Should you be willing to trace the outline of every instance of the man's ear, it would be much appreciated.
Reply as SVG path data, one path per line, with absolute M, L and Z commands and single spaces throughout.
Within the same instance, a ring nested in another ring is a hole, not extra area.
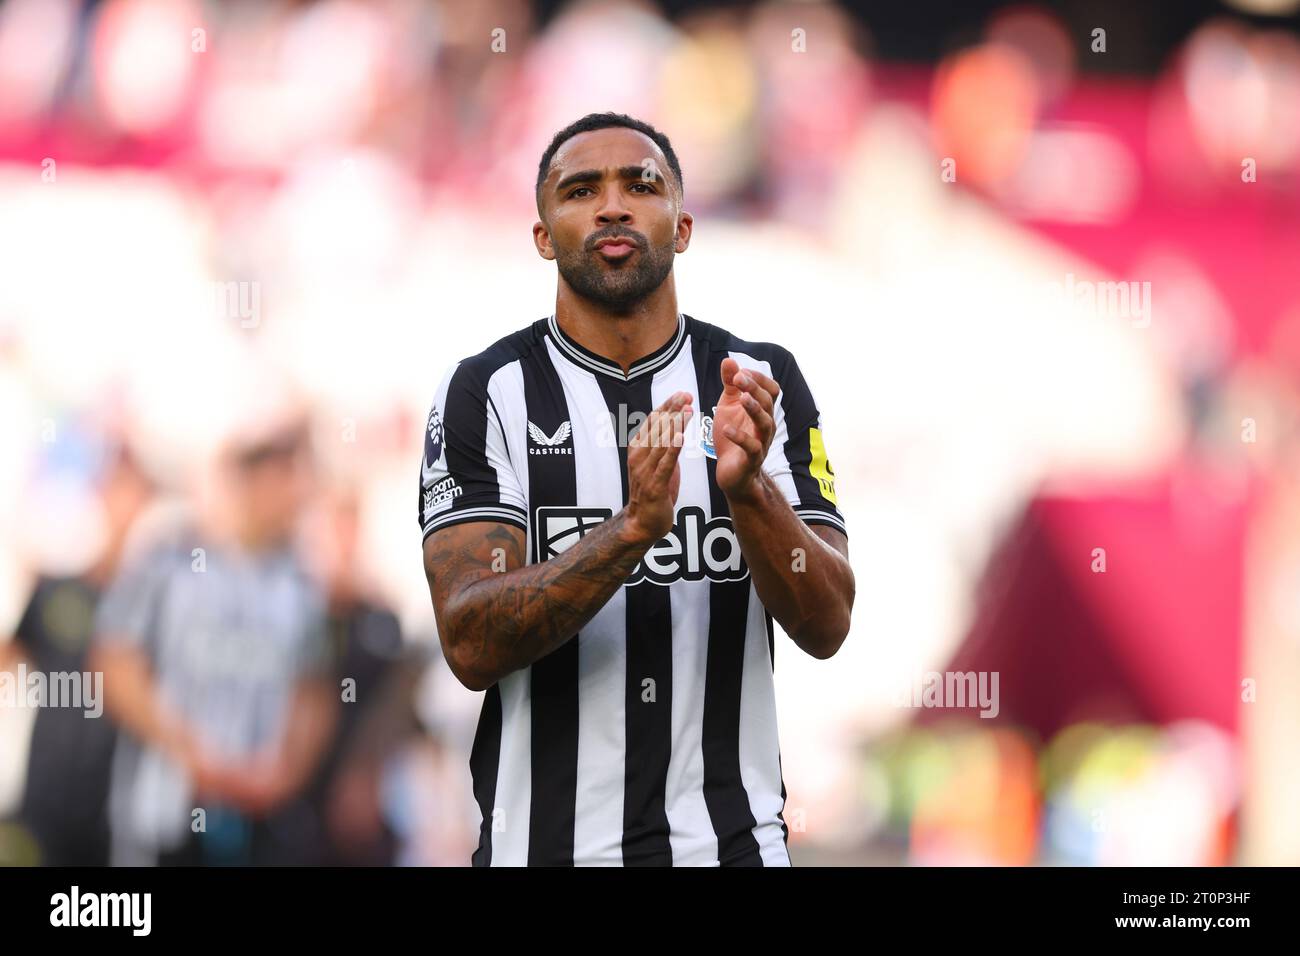
M 681 212 L 678 217 L 675 244 L 675 252 L 679 254 L 685 252 L 689 246 L 693 230 L 693 216 L 687 212 Z
M 548 228 L 541 220 L 535 222 L 532 231 L 535 246 L 539 254 L 543 259 L 552 260 L 556 258 Z

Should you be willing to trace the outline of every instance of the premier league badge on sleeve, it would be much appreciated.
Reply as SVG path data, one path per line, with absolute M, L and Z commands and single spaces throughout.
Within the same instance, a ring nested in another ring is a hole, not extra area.
M 436 405 L 431 410 L 427 425 L 429 441 L 425 459 L 431 463 L 437 463 L 442 454 L 444 438 L 443 424 Z
M 700 441 L 701 447 L 708 458 L 716 460 L 716 453 L 713 441 L 713 415 L 701 416 L 700 423 L 701 437 Z M 716 406 L 711 410 L 716 414 Z

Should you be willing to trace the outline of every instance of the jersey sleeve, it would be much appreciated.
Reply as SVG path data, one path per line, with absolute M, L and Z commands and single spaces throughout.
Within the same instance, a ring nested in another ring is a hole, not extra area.
M 425 424 L 419 494 L 419 519 L 424 538 L 439 529 L 463 522 L 496 521 L 527 529 L 527 502 L 510 457 L 501 420 L 491 397 L 488 380 L 464 363 L 460 363 L 443 376 Z
M 774 411 L 776 429 L 764 468 L 775 481 L 798 516 L 809 525 L 825 524 L 834 527 L 847 535 L 847 527 L 838 505 L 834 471 L 829 458 L 819 410 L 809 387 L 792 355 L 787 352 L 773 366 L 773 375 L 781 389 Z

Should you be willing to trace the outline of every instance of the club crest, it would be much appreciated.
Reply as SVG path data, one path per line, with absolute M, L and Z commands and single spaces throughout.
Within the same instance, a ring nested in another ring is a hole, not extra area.
M 700 444 L 702 449 L 707 457 L 716 460 L 717 457 L 713 438 L 713 415 L 706 415 L 701 417 L 700 422 L 701 435 Z M 716 414 L 716 406 L 711 410 Z

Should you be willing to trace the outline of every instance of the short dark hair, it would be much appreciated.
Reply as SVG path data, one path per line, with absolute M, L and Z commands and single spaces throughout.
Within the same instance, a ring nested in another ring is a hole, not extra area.
M 291 458 L 306 447 L 308 436 L 308 426 L 306 421 L 293 421 L 272 433 L 251 441 L 243 442 L 234 449 L 232 457 L 237 468 L 243 472 L 250 472 L 267 463 L 284 461 Z
M 610 112 L 588 114 L 556 133 L 540 160 L 535 188 L 537 204 L 540 212 L 542 186 L 548 174 L 553 157 L 563 143 L 581 133 L 609 128 L 626 128 L 642 133 L 654 142 L 662 152 L 677 181 L 679 191 L 683 190 L 683 179 L 680 164 L 670 141 L 667 136 L 649 124 L 625 114 Z

